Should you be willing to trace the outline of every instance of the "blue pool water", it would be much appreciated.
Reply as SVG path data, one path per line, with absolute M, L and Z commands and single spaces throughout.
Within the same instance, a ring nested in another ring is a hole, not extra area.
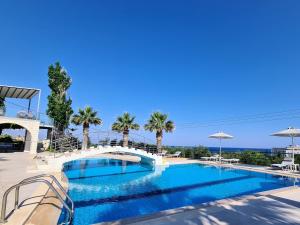
M 155 169 L 148 165 L 117 160 L 107 159 L 87 159 L 74 161 L 65 165 L 64 172 L 69 181 L 69 194 L 75 204 L 75 210 L 74 225 L 86 225 L 155 213 L 164 210 L 202 203 L 232 197 L 300 184 L 295 179 L 248 171 L 209 166 L 205 166 L 200 164 L 190 164 L 172 165 L 164 169 Z M 64 220 L 66 212 L 63 211 L 59 221 Z

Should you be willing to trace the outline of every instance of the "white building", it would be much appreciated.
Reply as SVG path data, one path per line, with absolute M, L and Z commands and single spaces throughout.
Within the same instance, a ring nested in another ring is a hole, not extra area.
M 28 100 L 27 108 L 19 110 L 16 114 L 7 114 L 5 111 L 7 110 L 0 110 L 0 128 L 4 128 L 7 129 L 8 125 L 15 125 L 26 130 L 25 132 L 24 143 L 25 141 L 24 151 L 29 152 L 32 154 L 36 154 L 37 150 L 38 138 L 40 129 L 52 129 L 51 126 L 46 126 L 40 122 L 40 115 L 39 110 L 41 89 L 19 87 L 0 85 L 0 98 L 4 100 L 6 107 L 8 107 L 7 100 L 11 98 L 15 99 L 19 99 Z M 36 109 L 32 110 L 31 107 L 32 101 L 33 99 L 37 101 L 36 104 Z

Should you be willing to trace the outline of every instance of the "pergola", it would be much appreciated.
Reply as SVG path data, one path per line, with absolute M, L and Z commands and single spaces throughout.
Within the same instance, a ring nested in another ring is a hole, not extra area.
M 32 116 L 33 117 L 26 116 L 28 117 L 18 117 L 0 116 L 0 127 L 5 128 L 12 126 L 17 129 L 20 128 L 26 128 L 25 137 L 25 148 L 24 150 L 29 152 L 35 154 L 37 150 L 38 137 L 40 124 L 39 117 L 40 97 L 41 91 L 40 89 L 21 87 L 2 85 L 0 85 L 0 98 L 3 99 L 10 98 L 19 99 L 23 99 L 28 100 L 28 105 L 27 109 L 28 113 L 31 112 L 31 102 L 34 97 L 38 95 L 38 99 L 36 113 L 36 117 Z
M 37 118 L 39 117 L 39 113 L 40 101 L 41 90 L 39 89 L 32 88 L 20 87 L 12 86 L 0 85 L 0 98 L 4 99 L 7 98 L 23 99 L 27 99 L 28 101 L 28 111 L 30 110 L 31 102 L 32 98 L 38 95 L 37 110 L 37 115 L 36 113 Z

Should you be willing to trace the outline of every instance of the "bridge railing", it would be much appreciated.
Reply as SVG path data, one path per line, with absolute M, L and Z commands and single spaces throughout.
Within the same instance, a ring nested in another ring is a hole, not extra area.
M 113 147 L 118 146 L 123 146 L 123 135 L 119 133 L 109 130 L 110 131 L 105 131 L 101 130 L 91 129 L 89 133 L 90 145 L 90 146 L 97 147 L 98 145 L 103 146 L 109 146 Z M 153 141 L 148 139 L 145 137 L 141 135 L 131 134 L 129 137 L 128 144 L 127 148 L 133 148 L 143 150 L 147 152 L 156 153 L 157 153 L 157 149 L 155 144 L 153 144 Z M 80 139 L 82 139 L 82 133 L 80 132 L 76 132 L 72 134 Z

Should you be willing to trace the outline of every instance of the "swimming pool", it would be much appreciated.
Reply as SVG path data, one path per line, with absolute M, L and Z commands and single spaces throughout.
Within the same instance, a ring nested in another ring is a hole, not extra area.
M 164 210 L 213 201 L 216 200 L 248 194 L 295 185 L 299 185 L 295 179 L 267 174 L 221 167 L 207 166 L 199 164 L 188 164 L 172 165 L 166 168 L 159 168 L 155 169 L 148 165 L 118 160 L 108 159 L 85 159 L 66 163 L 63 170 L 69 182 L 69 194 L 75 203 L 74 225 L 86 225 L 109 221 L 150 214 Z M 66 212 L 63 210 L 59 222 L 64 220 Z

